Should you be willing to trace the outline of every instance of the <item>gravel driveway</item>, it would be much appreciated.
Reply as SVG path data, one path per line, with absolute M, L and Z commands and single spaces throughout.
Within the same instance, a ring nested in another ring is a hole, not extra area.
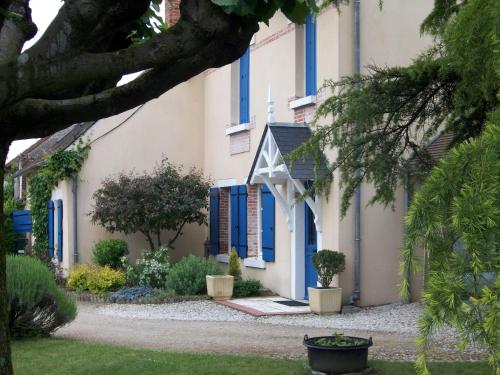
M 373 336 L 374 346 L 370 351 L 371 357 L 398 360 L 413 360 L 415 356 L 415 347 L 416 323 L 422 307 L 418 304 L 393 305 L 364 309 L 356 313 L 322 317 L 310 314 L 304 315 L 284 316 L 254 317 L 214 303 L 210 301 L 193 301 L 180 303 L 156 305 L 136 305 L 114 304 L 102 305 L 86 303 L 78 303 L 78 317 L 74 322 L 58 331 L 55 336 L 89 341 L 173 351 L 246 354 L 253 354 L 294 358 L 306 356 L 301 342 L 305 333 L 310 336 L 330 334 L 334 330 L 347 334 L 367 337 Z M 477 351 L 471 349 L 466 353 L 459 353 L 455 347 L 456 338 L 451 330 L 440 331 L 438 339 L 432 349 L 431 358 L 438 360 L 476 359 L 484 357 Z

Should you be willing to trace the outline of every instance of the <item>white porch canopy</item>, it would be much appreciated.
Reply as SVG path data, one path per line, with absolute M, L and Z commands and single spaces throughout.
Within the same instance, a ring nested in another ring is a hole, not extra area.
M 297 193 L 301 195 L 307 190 L 303 183 L 314 179 L 314 164 L 313 159 L 297 160 L 292 167 L 290 160 L 283 158 L 311 137 L 311 129 L 305 124 L 273 123 L 266 125 L 248 180 L 249 184 L 266 184 L 285 214 L 289 230 L 293 231 L 295 218 L 294 209 Z M 307 195 L 304 200 L 314 214 L 317 233 L 322 233 L 321 206 L 321 197 L 317 196 L 313 199 Z M 277 189 L 276 184 L 287 188 L 285 195 Z

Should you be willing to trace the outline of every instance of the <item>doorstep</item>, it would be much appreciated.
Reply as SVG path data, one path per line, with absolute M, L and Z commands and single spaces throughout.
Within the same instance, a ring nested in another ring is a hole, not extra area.
M 214 302 L 251 315 L 257 317 L 276 315 L 310 314 L 311 312 L 309 306 L 288 306 L 275 301 L 294 301 L 289 299 L 277 296 L 263 297 L 240 298 L 229 300 L 218 300 Z M 297 301 L 306 303 L 308 301 Z

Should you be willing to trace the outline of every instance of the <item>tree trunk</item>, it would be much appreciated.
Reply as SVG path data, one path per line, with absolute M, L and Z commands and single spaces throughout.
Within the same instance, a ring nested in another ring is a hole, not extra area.
M 0 160 L 1 164 L 0 173 L 0 204 L 2 208 L 0 211 L 0 374 L 5 375 L 12 375 L 13 371 L 10 346 L 9 333 L 9 323 L 7 297 L 6 278 L 6 250 L 4 244 L 3 209 L 4 197 L 3 193 L 4 187 L 5 162 L 9 147 L 10 142 L 4 140 L 0 140 Z
M 154 243 L 152 238 L 149 232 L 145 231 L 143 233 L 146 237 L 150 246 L 150 250 L 154 251 Z
M 158 247 L 159 249 L 162 245 L 161 240 L 161 234 L 159 230 L 157 233 L 157 239 Z

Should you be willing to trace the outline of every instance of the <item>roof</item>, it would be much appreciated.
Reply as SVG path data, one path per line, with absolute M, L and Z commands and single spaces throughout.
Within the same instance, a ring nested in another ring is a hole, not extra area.
M 449 132 L 445 133 L 441 132 L 436 135 L 430 139 L 430 140 L 423 148 L 427 154 L 430 158 L 432 163 L 437 163 L 446 156 L 449 150 L 450 145 L 454 138 L 456 134 Z M 419 168 L 419 161 L 414 153 L 410 159 L 409 166 L 409 171 L 417 171 Z
M 41 139 L 15 158 L 14 160 L 23 160 L 22 169 L 16 172 L 15 176 L 23 175 L 32 170 L 40 166 L 43 162 L 46 155 L 60 150 L 65 149 L 71 145 L 87 131 L 91 127 L 96 123 L 94 122 L 85 122 L 72 125 L 51 135 Z
M 308 180 L 312 180 L 315 178 L 314 171 L 314 160 L 310 155 L 305 158 L 296 160 L 294 163 L 286 157 L 294 150 L 309 140 L 312 134 L 311 129 L 306 124 L 286 123 L 272 123 L 266 125 L 257 150 L 248 179 L 249 182 L 253 174 L 260 152 L 268 131 L 270 131 L 284 160 L 286 166 L 290 174 L 293 179 Z M 328 169 L 325 161 L 320 167 L 320 173 L 328 174 Z
M 448 151 L 450 145 L 455 135 L 452 133 L 441 133 L 427 145 L 426 149 L 434 161 L 438 161 L 445 157 Z

